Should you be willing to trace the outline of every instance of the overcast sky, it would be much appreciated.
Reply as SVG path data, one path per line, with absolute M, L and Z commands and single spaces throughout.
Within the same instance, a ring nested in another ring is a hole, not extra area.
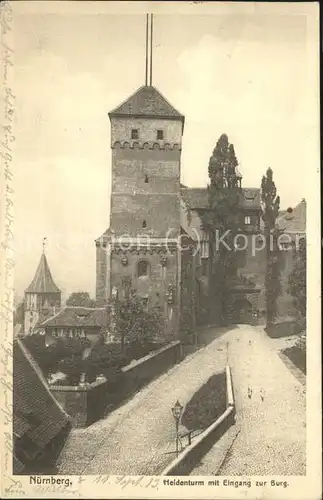
M 144 83 L 145 55 L 145 14 L 125 15 L 97 14 L 95 2 L 82 15 L 76 6 L 67 14 L 55 14 L 55 2 L 51 2 L 51 13 L 34 12 L 27 14 L 15 6 L 15 90 L 17 101 L 15 133 L 16 137 L 15 163 L 16 267 L 16 289 L 19 296 L 31 281 L 40 257 L 42 236 L 48 237 L 47 255 L 55 281 L 65 294 L 75 290 L 87 290 L 94 296 L 95 284 L 95 240 L 109 226 L 110 160 L 110 127 L 107 113 Z M 282 15 L 274 5 L 266 15 L 258 4 L 258 8 L 242 10 L 234 7 L 220 16 L 218 11 L 204 15 L 167 14 L 155 15 L 153 83 L 186 118 L 182 157 L 182 182 L 191 187 L 206 186 L 208 161 L 217 140 L 225 132 L 235 147 L 245 187 L 258 187 L 267 168 L 272 166 L 283 209 L 296 204 L 308 193 L 306 180 L 318 167 L 312 154 L 313 144 L 308 138 L 316 126 L 317 93 L 311 83 L 309 56 L 316 53 L 304 15 L 293 15 L 293 3 L 288 14 Z

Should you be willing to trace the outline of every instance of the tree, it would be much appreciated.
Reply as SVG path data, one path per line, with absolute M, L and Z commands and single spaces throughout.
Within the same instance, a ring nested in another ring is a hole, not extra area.
M 300 312 L 301 315 L 304 319 L 306 316 L 306 242 L 304 238 L 299 241 L 299 247 L 296 251 L 295 259 L 293 268 L 289 276 L 288 281 L 288 291 L 294 298 L 296 307 Z
M 84 362 L 84 368 L 86 373 L 87 381 L 90 382 L 94 381 L 98 375 L 103 375 L 108 379 L 109 383 L 113 383 L 113 382 L 123 366 L 125 366 L 129 361 L 128 357 L 124 354 L 120 352 L 120 348 L 112 344 L 106 344 L 104 345 L 96 345 L 89 356 Z
M 240 192 L 239 181 L 236 170 L 238 163 L 233 145 L 229 143 L 227 135 L 222 133 L 210 158 L 208 171 L 210 180 L 208 187 L 209 201 L 209 210 L 202 218 L 203 229 L 209 234 L 210 250 L 209 256 L 210 266 L 210 298 L 209 311 L 214 310 L 214 304 L 220 304 L 220 314 L 223 322 L 227 322 L 228 316 L 227 310 L 228 296 L 230 288 L 230 279 L 237 273 L 237 263 L 234 248 L 234 239 L 238 231 L 239 219 L 239 210 Z M 224 234 L 226 245 L 220 242 Z
M 146 308 L 141 298 L 135 295 L 135 293 L 131 293 L 128 297 L 122 300 L 111 300 L 108 306 L 110 314 L 114 319 L 116 332 L 119 337 L 121 346 L 122 353 L 124 350 L 125 343 L 137 344 L 143 346 L 148 344 L 158 337 L 161 329 L 161 317 L 158 308 Z
M 96 303 L 95 300 L 91 299 L 89 293 L 87 292 L 73 292 L 68 298 L 66 301 L 66 305 L 68 306 L 72 306 L 89 307 L 89 308 L 96 307 Z
M 268 168 L 266 175 L 262 177 L 261 190 L 262 214 L 262 218 L 264 222 L 264 232 L 266 248 L 266 268 L 265 285 L 267 328 L 272 325 L 277 315 L 277 299 L 281 292 L 281 251 L 277 243 L 278 238 L 282 232 L 276 226 L 276 219 L 279 211 L 280 203 L 280 198 L 277 194 L 277 190 L 273 178 L 273 172 L 271 168 Z
M 81 356 L 77 355 L 71 355 L 73 356 L 62 359 L 58 364 L 58 370 L 66 375 L 67 379 L 66 382 L 70 385 L 78 385 L 80 381 L 81 374 L 85 371 L 85 363 Z
M 17 306 L 14 312 L 14 314 L 13 321 L 14 325 L 19 324 L 21 324 L 23 328 L 24 324 L 24 302 L 20 302 Z

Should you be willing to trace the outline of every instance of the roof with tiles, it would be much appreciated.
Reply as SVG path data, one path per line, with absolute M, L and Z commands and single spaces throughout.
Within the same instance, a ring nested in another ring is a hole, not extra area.
M 13 343 L 13 357 L 14 361 L 13 382 L 13 431 L 16 442 L 25 443 L 19 453 L 16 451 L 13 458 L 14 473 L 21 473 L 25 468 L 27 463 L 34 460 L 43 453 L 47 445 L 64 429 L 70 424 L 70 418 L 53 396 L 50 391 L 39 367 L 30 353 L 21 340 L 15 339 Z
M 279 215 L 277 219 L 277 224 L 279 228 L 287 233 L 306 233 L 306 202 L 304 198 L 295 208 L 288 209 Z
M 200 210 L 207 209 L 209 208 L 208 195 L 208 188 L 181 188 L 181 195 L 184 200 L 191 209 Z M 256 188 L 242 188 L 241 191 L 240 204 L 241 208 L 255 210 L 261 210 L 260 197 L 260 189 Z
M 141 86 L 138 90 L 119 106 L 109 113 L 110 117 L 118 116 L 120 117 L 124 116 L 153 117 L 178 119 L 179 120 L 184 121 L 184 116 L 176 110 L 154 86 Z
M 27 293 L 61 293 L 60 289 L 58 288 L 53 279 L 51 274 L 45 253 L 42 253 L 41 258 L 39 263 L 34 277 L 31 283 L 25 291 Z
M 108 314 L 106 308 L 95 308 L 79 307 L 77 306 L 73 307 L 69 306 L 64 308 L 56 314 L 47 319 L 38 325 L 42 327 L 96 327 L 100 328 L 106 326 L 108 322 Z

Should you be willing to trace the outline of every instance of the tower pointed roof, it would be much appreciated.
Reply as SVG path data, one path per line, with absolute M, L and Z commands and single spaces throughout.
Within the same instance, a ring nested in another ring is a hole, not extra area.
M 127 116 L 136 117 L 143 117 L 171 119 L 177 119 L 184 122 L 184 116 L 172 106 L 160 92 L 153 86 L 144 85 L 140 88 L 119 106 L 109 113 L 109 117 L 123 117 Z
M 25 291 L 27 293 L 61 293 L 60 289 L 58 288 L 53 279 L 51 274 L 45 253 L 43 252 L 34 277 L 30 285 Z

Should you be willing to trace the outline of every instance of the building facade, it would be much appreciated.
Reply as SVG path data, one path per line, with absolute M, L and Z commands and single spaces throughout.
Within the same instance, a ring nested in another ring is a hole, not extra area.
M 59 339 L 88 339 L 94 344 L 99 338 L 101 331 L 106 331 L 108 324 L 108 317 L 107 308 L 103 308 L 74 306 L 68 306 L 62 308 L 59 312 L 38 323 L 34 329 L 39 333 L 45 335 L 45 342 L 47 346 Z
M 160 307 L 164 314 L 165 322 L 165 334 L 171 337 L 177 334 L 180 317 L 180 284 L 181 254 L 178 243 L 181 234 L 180 215 L 180 166 L 184 117 L 170 105 L 154 86 L 143 86 L 125 102 L 109 114 L 111 125 L 112 187 L 110 206 L 110 228 L 96 241 L 97 251 L 97 267 L 96 298 L 99 305 L 107 302 L 113 292 L 124 298 L 132 289 L 145 301 Z
M 104 305 L 113 296 L 126 297 L 132 289 L 149 304 L 158 305 L 165 315 L 165 336 L 177 338 L 181 331 L 190 331 L 198 324 L 210 322 L 210 308 L 216 309 L 217 303 L 210 306 L 209 277 L 209 246 L 208 237 L 202 230 L 202 215 L 209 209 L 207 189 L 191 189 L 180 185 L 182 140 L 184 128 L 184 117 L 152 86 L 144 86 L 109 114 L 111 126 L 112 183 L 110 206 L 110 227 L 96 242 L 96 298 L 99 305 Z M 263 261 L 255 263 L 246 250 L 241 261 L 241 277 L 244 287 L 240 283 L 233 285 L 231 310 L 235 308 L 234 303 L 248 295 L 250 308 L 256 310 L 260 286 L 263 282 L 264 272 Z M 237 174 L 240 189 L 241 229 L 248 239 L 260 231 L 260 189 L 243 189 L 241 185 L 242 175 Z M 256 278 L 254 286 L 246 286 L 245 280 L 249 278 Z
M 59 310 L 61 306 L 61 292 L 55 283 L 52 277 L 45 253 L 43 252 L 41 256 L 40 261 L 33 279 L 29 286 L 25 291 L 24 300 L 24 331 L 26 335 L 33 332 L 38 322 L 45 316 L 50 316 Z

